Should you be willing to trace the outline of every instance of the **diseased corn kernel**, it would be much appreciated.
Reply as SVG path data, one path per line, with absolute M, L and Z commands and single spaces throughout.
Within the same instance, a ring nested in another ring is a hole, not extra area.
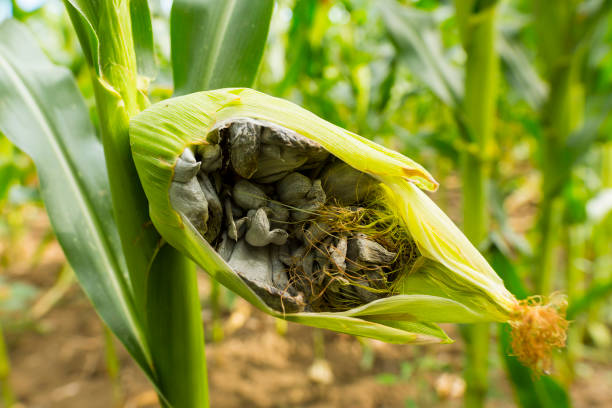
M 193 152 L 188 147 L 179 158 L 170 193 L 171 202 L 177 211 L 182 211 L 201 234 L 214 246 L 224 259 L 260 296 L 269 306 L 281 311 L 342 311 L 394 294 L 394 282 L 403 270 L 409 269 L 418 256 L 418 250 L 395 215 L 383 206 L 380 197 L 382 192 L 374 178 L 349 166 L 330 154 L 317 143 L 294 132 L 266 122 L 243 118 L 224 123 L 208 136 L 209 143 L 199 147 Z M 214 187 L 210 180 L 218 180 Z M 191 207 L 185 203 L 193 199 Z M 199 184 L 201 191 L 194 190 Z M 223 200 L 225 209 L 220 208 Z

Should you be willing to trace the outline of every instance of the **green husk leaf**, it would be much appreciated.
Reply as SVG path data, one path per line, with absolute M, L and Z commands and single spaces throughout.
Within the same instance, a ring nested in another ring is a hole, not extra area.
M 132 119 L 130 129 L 133 154 L 138 172 L 150 203 L 151 219 L 163 237 L 172 245 L 189 256 L 211 276 L 268 314 L 296 322 L 346 333 L 401 343 L 448 342 L 448 337 L 433 322 L 507 321 L 515 302 L 486 261 L 444 214 L 416 186 L 433 191 L 438 185 L 428 172 L 408 158 L 334 125 L 289 102 L 248 89 L 235 88 L 196 93 L 159 102 Z M 394 193 L 387 196 L 389 202 L 397 208 L 397 216 L 403 221 L 424 257 L 419 270 L 406 270 L 400 295 L 390 296 L 344 312 L 302 313 L 282 313 L 269 308 L 227 264 L 198 232 L 186 217 L 172 209 L 169 198 L 169 191 L 178 158 L 186 148 L 208 143 L 207 135 L 223 124 L 242 118 L 248 118 L 272 122 L 317 142 L 333 155 L 356 169 L 373 177 Z

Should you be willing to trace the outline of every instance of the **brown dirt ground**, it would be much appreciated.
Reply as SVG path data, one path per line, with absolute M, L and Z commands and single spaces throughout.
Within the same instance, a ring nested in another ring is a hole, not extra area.
M 462 371 L 462 343 L 458 340 L 455 344 L 442 346 L 408 346 L 390 345 L 375 341 L 360 341 L 356 338 L 289 323 L 285 328 L 272 318 L 255 310 L 239 298 L 222 318 L 226 334 L 221 341 L 207 344 L 211 407 L 317 407 L 460 407 L 463 390 Z M 119 346 L 120 373 L 115 388 L 106 370 L 102 324 L 78 286 L 74 285 L 51 310 L 38 321 L 21 327 L 5 327 L 5 335 L 12 365 L 11 384 L 22 407 L 61 408 L 158 407 L 154 392 L 143 375 L 124 350 Z M 28 232 L 0 250 L 11 261 L 2 273 L 8 280 L 26 282 L 38 288 L 41 294 L 52 285 L 64 261 L 60 248 L 54 241 L 45 250 L 40 263 L 33 267 L 31 262 L 42 233 L 48 228 L 45 217 L 39 211 L 27 215 Z M 583 361 L 581 375 L 572 388 L 575 407 L 612 407 L 612 362 L 602 363 Z M 488 407 L 515 407 L 510 387 L 504 377 L 497 353 L 492 353 Z M 316 375 L 311 373 L 315 354 L 315 344 L 320 344 L 330 369 Z M 203 313 L 205 327 L 211 327 L 210 309 L 205 305 Z M 202 273 L 201 287 L 203 300 L 208 290 L 208 281 Z M 455 327 L 447 326 L 450 335 L 456 339 L 460 337 Z M 325 383 L 330 374 L 334 377 L 329 383 Z M 211 332 L 207 331 L 208 340 L 212 338 Z

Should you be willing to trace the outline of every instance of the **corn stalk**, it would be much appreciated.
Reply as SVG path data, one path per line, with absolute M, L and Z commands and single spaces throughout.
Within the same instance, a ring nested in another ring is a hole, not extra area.
M 570 134 L 580 120 L 581 110 L 576 108 L 574 102 L 576 96 L 571 90 L 580 84 L 576 75 L 581 59 L 580 52 L 569 58 L 569 63 L 554 68 L 549 78 L 551 92 L 542 114 L 542 121 L 545 128 L 541 143 L 542 199 L 540 206 L 539 232 L 540 240 L 540 255 L 537 274 L 536 291 L 544 293 L 549 293 L 553 290 L 555 274 L 559 268 L 557 256 L 555 251 L 562 221 L 563 205 L 560 196 L 561 181 L 557 178 L 560 173 L 558 165 L 564 144 Z
M 496 42 L 495 20 L 496 16 L 496 1 L 457 0 L 455 4 L 462 41 L 467 57 L 465 72 L 465 93 L 463 104 L 467 134 L 469 143 L 462 153 L 461 162 L 461 169 L 463 188 L 463 230 L 474 245 L 480 246 L 487 237 L 489 226 L 487 187 L 489 176 L 489 162 L 494 133 L 499 64 L 495 48 Z M 484 406 L 488 385 L 489 325 L 485 323 L 471 326 L 465 329 L 466 359 L 465 377 L 467 386 L 465 397 L 465 406 L 470 407 Z

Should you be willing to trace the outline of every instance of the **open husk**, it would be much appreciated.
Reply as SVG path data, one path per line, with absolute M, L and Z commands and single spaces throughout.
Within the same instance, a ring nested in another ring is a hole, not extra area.
M 336 126 L 287 101 L 247 89 L 224 89 L 177 97 L 155 104 L 131 120 L 130 131 L 134 160 L 149 202 L 151 219 L 165 240 L 198 263 L 207 273 L 263 311 L 278 317 L 314 326 L 395 343 L 426 343 L 451 341 L 435 323 L 511 322 L 519 339 L 526 337 L 525 322 L 533 319 L 535 307 L 516 300 L 475 247 L 421 189 L 434 191 L 438 184 L 427 171 L 409 158 Z M 533 341 L 516 341 L 516 354 L 535 367 L 530 350 L 537 348 Z M 549 333 L 565 332 L 560 308 L 548 308 L 557 318 L 538 319 L 549 322 Z M 560 341 L 538 340 L 540 362 Z

